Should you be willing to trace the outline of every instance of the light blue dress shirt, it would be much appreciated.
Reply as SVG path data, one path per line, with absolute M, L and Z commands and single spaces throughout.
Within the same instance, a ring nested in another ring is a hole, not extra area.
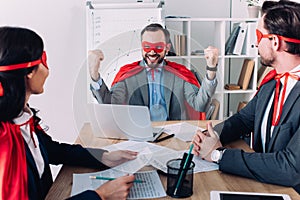
M 163 75 L 162 70 L 163 64 L 160 65 L 160 66 L 154 69 L 152 69 L 148 67 L 146 68 L 149 88 L 149 103 L 150 111 L 151 121 L 163 121 L 167 120 L 167 110 L 166 103 L 164 97 L 164 89 L 163 84 L 161 84 L 162 79 L 163 81 Z

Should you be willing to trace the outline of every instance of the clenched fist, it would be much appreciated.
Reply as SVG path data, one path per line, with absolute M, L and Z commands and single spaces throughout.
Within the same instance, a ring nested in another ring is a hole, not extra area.
M 100 62 L 104 59 L 104 55 L 102 51 L 100 50 L 90 50 L 88 53 L 88 60 L 89 72 L 91 77 L 93 81 L 98 81 L 100 77 L 99 70 L 100 66 Z

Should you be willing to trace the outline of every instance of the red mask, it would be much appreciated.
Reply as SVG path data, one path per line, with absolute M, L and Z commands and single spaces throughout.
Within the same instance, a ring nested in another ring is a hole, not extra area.
M 5 66 L 0 66 L 0 71 L 7 71 L 20 69 L 25 68 L 29 68 L 33 66 L 37 65 L 41 63 L 48 69 L 49 69 L 46 60 L 47 62 L 47 58 L 46 53 L 44 50 L 43 53 L 40 59 L 34 61 L 18 64 L 9 65 Z
M 148 53 L 152 51 L 152 50 L 157 53 L 159 53 L 163 52 L 166 46 L 166 43 L 163 42 L 153 43 L 148 42 L 144 41 L 143 43 L 142 41 L 142 47 L 144 51 Z
M 299 39 L 289 38 L 282 36 L 274 34 L 264 34 L 260 31 L 257 28 L 256 30 L 257 41 L 257 45 L 259 44 L 262 38 L 272 38 L 273 36 L 277 36 L 279 39 L 287 42 L 296 43 L 300 44 L 300 40 Z

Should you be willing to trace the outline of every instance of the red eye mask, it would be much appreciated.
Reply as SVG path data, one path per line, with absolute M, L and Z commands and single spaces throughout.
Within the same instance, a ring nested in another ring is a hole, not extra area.
M 166 44 L 164 42 L 152 43 L 144 41 L 143 43 L 142 41 L 142 47 L 144 51 L 148 53 L 152 51 L 152 50 L 157 53 L 159 53 L 163 52 L 166 46 Z
M 259 44 L 262 38 L 272 38 L 272 36 L 276 36 L 281 40 L 288 42 L 295 43 L 299 44 L 300 42 L 300 40 L 298 39 L 293 38 L 289 38 L 282 36 L 274 34 L 264 34 L 260 31 L 257 28 L 256 30 L 257 41 L 257 45 Z
M 24 68 L 28 68 L 39 64 L 42 63 L 48 70 L 47 61 L 46 63 L 47 59 L 46 53 L 44 50 L 43 53 L 40 59 L 33 61 L 25 63 L 11 65 L 5 66 L 0 66 L 0 71 L 7 71 L 20 69 Z

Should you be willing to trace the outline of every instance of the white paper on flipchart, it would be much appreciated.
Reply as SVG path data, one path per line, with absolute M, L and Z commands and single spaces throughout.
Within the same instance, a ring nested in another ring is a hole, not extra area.
M 135 179 L 142 180 L 145 182 L 141 183 L 134 183 L 130 190 L 129 195 L 126 199 L 139 199 L 154 198 L 158 198 L 166 196 L 163 186 L 159 177 L 155 169 L 151 171 L 146 171 L 135 173 Z M 99 176 L 116 178 L 125 175 L 126 173 L 110 169 L 108 170 L 91 173 L 73 174 L 73 183 L 72 187 L 71 196 L 73 196 L 87 190 L 94 190 L 106 182 L 108 180 L 91 179 L 90 176 Z
M 186 122 L 181 122 L 179 123 L 178 123 L 167 125 L 164 126 L 164 132 L 168 133 L 169 134 L 175 134 L 175 137 L 183 141 L 187 142 L 192 141 L 193 138 L 197 130 L 203 131 L 204 129 Z

